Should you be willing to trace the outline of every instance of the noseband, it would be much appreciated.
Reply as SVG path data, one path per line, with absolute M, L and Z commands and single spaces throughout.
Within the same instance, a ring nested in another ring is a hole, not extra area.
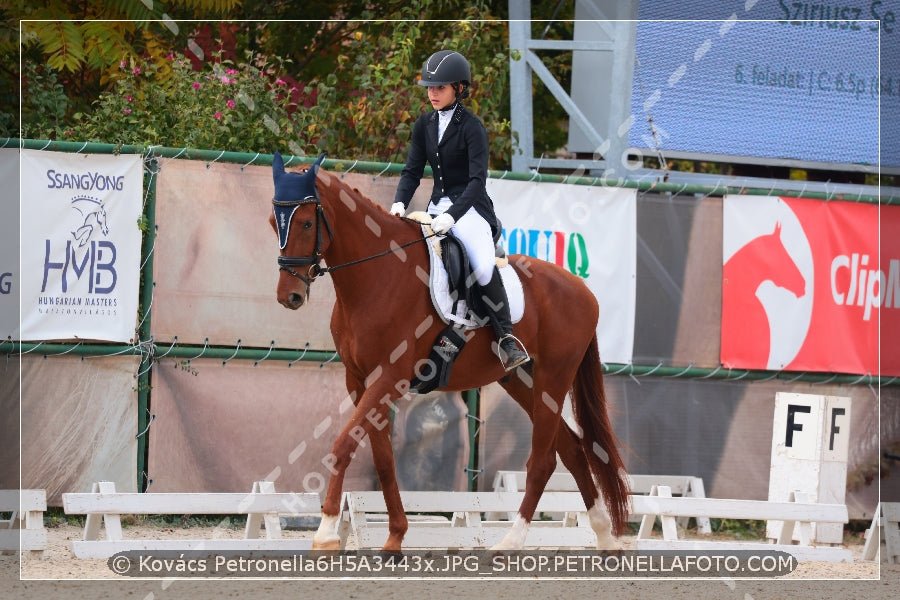
M 322 232 L 322 223 L 328 232 L 329 238 L 333 238 L 333 233 L 321 203 L 316 188 L 314 196 L 295 201 L 280 201 L 273 198 L 272 202 L 275 207 L 291 209 L 287 218 L 289 223 L 294 213 L 300 206 L 315 204 L 316 225 L 316 240 L 313 254 L 308 256 L 278 256 L 277 261 L 279 268 L 298 278 L 310 287 L 313 280 L 319 275 L 327 271 L 320 263 L 323 259 L 322 246 L 323 239 Z M 306 275 L 297 272 L 293 267 L 308 267 Z M 285 239 L 285 246 L 287 241 L 287 233 Z

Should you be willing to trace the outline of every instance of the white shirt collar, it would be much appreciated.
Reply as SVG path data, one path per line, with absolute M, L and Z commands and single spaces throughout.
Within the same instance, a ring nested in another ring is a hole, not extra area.
M 438 137 L 438 141 L 440 142 L 455 112 L 456 105 L 455 103 L 452 107 L 445 110 L 439 110 L 438 113 L 439 118 Z

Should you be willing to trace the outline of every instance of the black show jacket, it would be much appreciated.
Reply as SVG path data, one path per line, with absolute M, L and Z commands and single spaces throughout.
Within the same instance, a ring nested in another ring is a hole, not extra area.
M 447 212 L 457 221 L 472 207 L 487 221 L 496 236 L 499 227 L 492 201 L 486 191 L 487 168 L 489 152 L 487 132 L 479 119 L 459 102 L 439 144 L 438 143 L 438 111 L 431 111 L 420 116 L 414 123 L 408 156 L 395 196 L 395 202 L 402 202 L 407 208 L 422 178 L 426 161 L 432 166 L 434 185 L 431 199 L 436 205 L 441 197 L 448 196 L 454 204 Z

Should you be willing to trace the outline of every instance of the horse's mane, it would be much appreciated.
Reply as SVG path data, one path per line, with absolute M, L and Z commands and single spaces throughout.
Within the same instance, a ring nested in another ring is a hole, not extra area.
M 324 183 L 327 189 L 331 189 L 332 184 L 339 188 L 338 194 L 343 191 L 350 195 L 353 200 L 364 200 L 374 208 L 376 208 L 387 214 L 386 210 L 362 193 L 358 188 L 352 187 L 341 177 L 331 172 L 319 169 L 319 183 Z
M 338 201 L 349 207 L 353 204 L 356 208 L 363 207 L 364 211 L 381 225 L 395 226 L 403 224 L 408 226 L 412 224 L 408 219 L 399 219 L 390 214 L 388 210 L 365 195 L 358 188 L 352 187 L 339 175 L 320 169 L 318 173 L 317 181 L 320 185 L 320 196 L 327 192 L 333 195 Z

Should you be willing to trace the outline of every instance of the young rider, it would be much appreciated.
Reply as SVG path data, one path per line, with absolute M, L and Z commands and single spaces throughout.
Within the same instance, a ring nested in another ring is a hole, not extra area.
M 511 370 L 529 360 L 528 354 L 519 348 L 513 335 L 508 298 L 500 275 L 495 263 L 495 238 L 499 225 L 492 202 L 486 191 L 489 152 L 487 133 L 481 121 L 461 104 L 468 97 L 471 75 L 469 63 L 459 52 L 442 50 L 431 55 L 425 63 L 418 84 L 427 88 L 429 100 L 434 110 L 421 115 L 414 124 L 407 158 L 390 212 L 397 216 L 403 216 L 423 175 L 426 161 L 431 165 L 434 177 L 434 187 L 427 210 L 433 217 L 432 230 L 441 236 L 451 230 L 465 247 L 484 300 L 483 304 L 498 341 L 498 354 L 506 370 Z

